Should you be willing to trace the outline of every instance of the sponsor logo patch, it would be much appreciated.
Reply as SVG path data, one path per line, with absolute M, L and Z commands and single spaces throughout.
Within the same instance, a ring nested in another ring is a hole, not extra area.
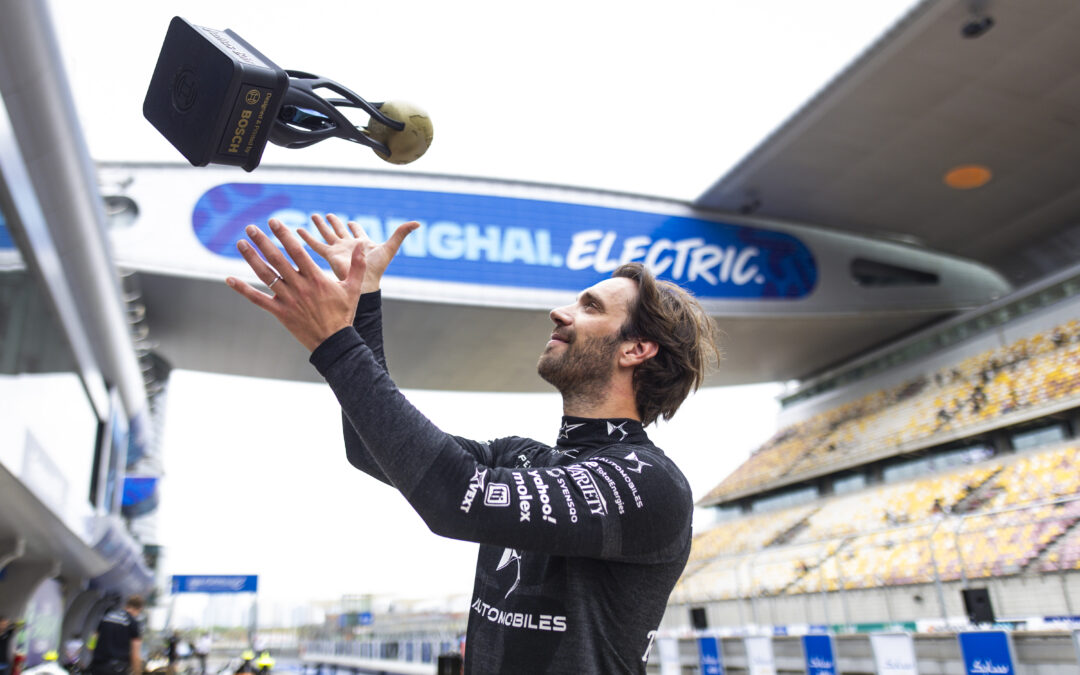
M 632 452 L 623 458 L 624 459 L 637 465 L 626 469 L 635 473 L 641 474 L 644 467 L 652 465 L 640 460 L 637 456 L 635 452 Z
M 603 516 L 607 516 L 607 503 L 592 474 L 585 467 L 572 465 L 566 468 L 567 472 L 580 491 L 592 514 Z
M 512 563 L 516 563 L 516 576 L 514 581 L 505 595 L 504 599 L 509 597 L 510 594 L 514 592 L 520 583 L 521 575 L 521 555 L 516 549 L 506 548 L 503 553 L 497 566 L 495 571 L 500 571 L 506 568 Z
M 619 439 L 620 441 L 626 438 L 628 434 L 623 428 L 627 422 L 618 425 L 614 425 L 609 420 L 607 423 L 606 421 L 607 429 L 607 433 L 609 436 L 614 434 L 615 431 L 619 431 L 621 435 Z
M 510 505 L 510 488 L 508 484 L 492 482 L 488 484 L 484 498 L 484 502 L 485 506 L 496 507 L 505 507 Z
M 509 612 L 490 605 L 477 597 L 471 605 L 471 609 L 479 615 L 490 621 L 507 627 L 540 631 L 563 632 L 567 631 L 567 618 L 561 615 L 537 614 L 526 612 Z
M 476 468 L 467 490 L 460 506 L 460 510 L 467 513 L 470 511 L 474 500 L 478 492 L 483 490 L 485 484 L 487 469 Z

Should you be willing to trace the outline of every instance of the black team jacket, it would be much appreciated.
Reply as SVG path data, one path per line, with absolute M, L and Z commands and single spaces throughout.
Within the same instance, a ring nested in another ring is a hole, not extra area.
M 649 439 L 639 422 L 627 419 L 589 419 L 563 416 L 555 446 L 520 437 L 501 438 L 485 443 L 453 436 L 438 429 L 408 402 L 389 377 L 383 353 L 380 292 L 362 295 L 353 327 L 334 333 L 311 354 L 311 362 L 329 383 L 341 405 L 347 456 L 352 465 L 399 490 L 435 534 L 480 543 L 467 632 L 465 669 L 469 673 L 642 673 L 668 598 L 687 561 L 690 549 L 692 509 L 691 492 L 683 474 Z

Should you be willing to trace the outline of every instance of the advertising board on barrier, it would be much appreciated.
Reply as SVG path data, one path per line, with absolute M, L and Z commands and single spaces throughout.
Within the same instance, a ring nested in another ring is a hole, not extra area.
M 459 282 L 464 279 L 487 285 L 577 291 L 605 277 L 621 263 L 636 261 L 647 265 L 658 277 L 677 282 L 703 299 L 798 299 L 809 295 L 817 283 L 817 265 L 808 247 L 791 234 L 767 229 L 681 216 L 601 206 L 475 194 L 333 185 L 230 183 L 210 187 L 197 201 L 192 216 L 193 231 L 201 245 L 214 254 L 237 259 L 236 240 L 244 238 L 244 227 L 275 217 L 291 228 L 311 227 L 310 214 L 331 212 L 360 224 L 374 241 L 382 241 L 401 223 L 417 219 L 423 227 L 408 237 L 388 274 L 436 282 Z
M 966 675 L 1015 675 L 1016 673 L 1011 644 L 1008 633 L 1001 631 L 981 631 L 979 632 L 960 632 L 957 637 L 959 642 Z
M 657 640 L 660 660 L 660 671 L 661 675 L 679 675 L 681 671 L 681 667 L 679 657 L 679 648 L 677 638 L 671 637 L 664 637 Z
M 724 675 L 724 670 L 721 650 L 718 638 L 711 636 L 698 637 L 698 644 L 700 671 L 701 675 Z
M 776 675 L 776 670 L 771 638 L 766 636 L 744 637 L 749 675 Z
M 869 635 L 878 675 L 918 675 L 917 664 L 913 641 L 911 635 L 904 633 L 883 633 Z
M 806 667 L 807 675 L 837 675 L 834 644 L 832 636 L 823 634 L 808 634 L 801 637 Z

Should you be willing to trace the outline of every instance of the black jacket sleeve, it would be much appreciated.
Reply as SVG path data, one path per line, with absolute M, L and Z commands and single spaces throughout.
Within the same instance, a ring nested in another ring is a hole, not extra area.
M 383 347 L 381 303 L 381 290 L 361 295 L 353 323 L 354 328 L 368 346 L 383 372 L 388 372 Z M 385 483 L 391 484 L 368 450 L 361 437 L 354 428 L 343 410 L 342 415 L 342 424 L 347 460 L 356 468 Z
M 369 458 L 378 467 L 387 481 L 402 493 L 433 532 L 444 536 L 487 544 L 566 555 L 616 559 L 631 562 L 659 562 L 684 556 L 693 505 L 685 478 L 663 454 L 651 446 L 614 446 L 578 464 L 542 468 L 497 466 L 483 461 L 514 453 L 512 445 L 522 439 L 503 439 L 486 446 L 454 437 L 441 431 L 409 403 L 390 379 L 374 352 L 354 328 L 343 329 L 327 339 L 312 353 L 311 361 L 331 386 Z

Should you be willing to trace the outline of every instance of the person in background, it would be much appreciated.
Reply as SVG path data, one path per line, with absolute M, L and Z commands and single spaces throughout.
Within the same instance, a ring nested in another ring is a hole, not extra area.
M 141 632 L 138 620 L 145 604 L 141 596 L 133 595 L 128 598 L 123 609 L 115 609 L 105 614 L 98 626 L 90 669 L 92 675 L 138 675 L 142 673 L 141 650 L 142 645 Z
M 235 671 L 235 675 L 250 674 L 255 672 L 255 668 L 254 664 L 255 654 L 253 650 L 247 648 L 241 655 L 240 660 L 240 664 Z
M 179 649 L 180 637 L 176 632 L 172 632 L 168 637 L 166 643 L 166 654 L 167 664 L 166 671 L 168 675 L 175 675 L 177 671 L 177 663 L 179 659 Z
M 199 662 L 200 675 L 206 675 L 207 669 L 207 661 L 210 651 L 212 643 L 209 633 L 205 633 L 197 638 L 194 647 L 194 651 Z
M 83 641 L 73 636 L 64 643 L 61 664 L 67 671 L 73 675 L 77 675 L 82 672 L 82 659 Z
M 0 614 L 0 675 L 8 675 L 11 661 L 11 645 L 16 626 L 8 617 Z

